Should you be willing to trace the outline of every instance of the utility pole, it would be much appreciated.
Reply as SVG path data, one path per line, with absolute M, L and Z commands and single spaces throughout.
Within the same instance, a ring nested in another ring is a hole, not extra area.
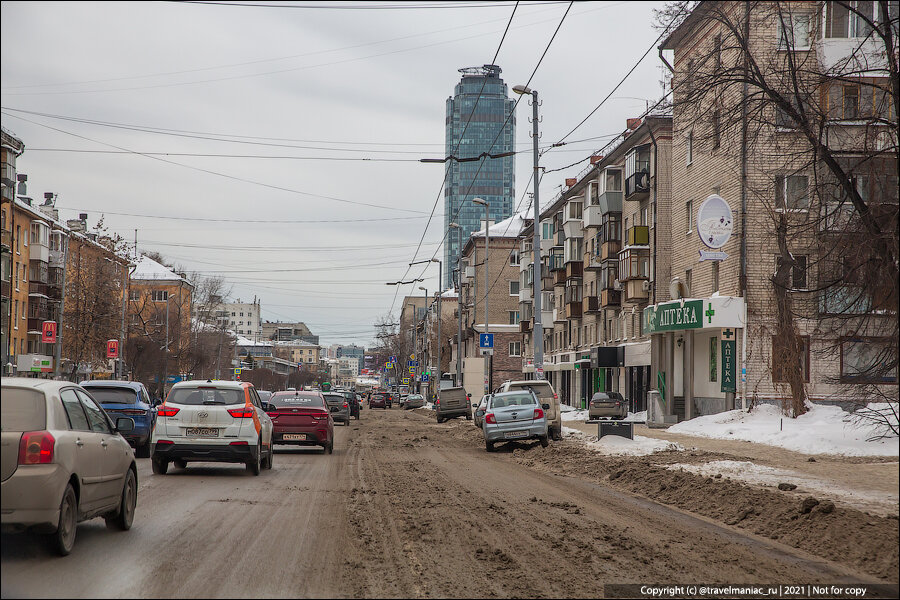
M 63 259 L 61 297 L 59 309 L 59 324 L 57 328 L 57 336 L 55 354 L 55 378 L 59 379 L 61 375 L 61 355 L 63 336 L 63 323 L 66 293 L 66 277 L 68 260 L 69 242 L 68 236 L 64 236 L 65 242 L 65 247 L 63 253 Z M 80 253 L 79 255 L 79 276 L 80 274 Z
M 490 225 L 489 214 L 489 204 L 484 200 L 480 198 L 474 198 L 473 203 L 484 206 L 485 210 L 485 243 L 484 268 L 485 277 L 484 300 L 484 312 L 485 316 L 484 333 L 489 335 L 489 304 L 488 300 L 489 292 L 489 265 L 488 261 L 489 251 L 489 229 Z M 488 393 L 493 389 L 492 382 L 492 369 L 493 347 L 484 362 L 484 375 L 485 379 L 484 392 Z
M 461 285 L 462 276 L 461 267 L 461 253 L 462 227 L 456 223 L 450 223 L 449 227 L 457 229 L 457 269 L 456 267 L 457 276 L 455 285 L 457 294 L 458 331 L 457 340 L 456 381 L 455 380 L 456 387 L 462 387 L 461 364 L 462 366 L 462 308 Z

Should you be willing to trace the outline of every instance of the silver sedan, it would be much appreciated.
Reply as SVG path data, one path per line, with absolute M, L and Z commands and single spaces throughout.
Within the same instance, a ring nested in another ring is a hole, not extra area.
M 404 409 L 408 409 L 421 408 L 425 406 L 425 401 L 424 396 L 417 394 L 412 394 L 407 397 L 405 402 L 403 405 Z
M 488 399 L 482 428 L 487 452 L 493 452 L 495 444 L 499 442 L 532 439 L 538 439 L 543 447 L 547 447 L 549 443 L 548 424 L 546 415 L 549 405 L 540 405 L 536 396 L 529 390 L 493 394 Z

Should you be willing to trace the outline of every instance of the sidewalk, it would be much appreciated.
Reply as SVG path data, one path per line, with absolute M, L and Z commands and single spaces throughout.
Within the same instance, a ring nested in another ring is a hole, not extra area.
M 684 467 L 713 477 L 717 473 L 755 485 L 770 488 L 781 482 L 793 483 L 799 486 L 794 493 L 828 498 L 833 501 L 878 514 L 898 514 L 900 477 L 900 463 L 896 457 L 848 457 L 832 455 L 809 455 L 753 442 L 712 439 L 668 432 L 664 429 L 651 429 L 644 425 L 634 425 L 634 435 L 678 443 L 687 450 L 696 450 L 716 455 L 704 464 Z M 597 436 L 597 424 L 588 425 L 579 421 L 564 422 L 564 427 L 576 429 L 590 436 Z

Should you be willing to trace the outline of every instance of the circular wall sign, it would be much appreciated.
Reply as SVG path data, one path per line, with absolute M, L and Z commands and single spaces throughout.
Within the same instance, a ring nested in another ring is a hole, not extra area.
M 733 225 L 732 212 L 730 206 L 720 195 L 712 194 L 701 205 L 697 214 L 697 229 L 703 243 L 710 248 L 717 249 L 725 245 L 732 235 Z

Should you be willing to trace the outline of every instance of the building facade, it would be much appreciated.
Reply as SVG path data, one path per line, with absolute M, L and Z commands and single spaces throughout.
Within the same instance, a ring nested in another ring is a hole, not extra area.
M 261 309 L 259 301 L 254 297 L 254 301 L 249 303 L 243 302 L 238 298 L 235 302 L 227 302 L 223 304 L 223 308 L 227 322 L 227 328 L 237 334 L 251 338 L 255 340 L 266 339 L 263 335 L 263 331 L 260 318 Z
M 502 69 L 494 64 L 460 69 L 462 76 L 454 91 L 454 95 L 446 100 L 446 125 L 445 146 L 446 156 L 464 159 L 478 157 L 485 153 L 493 155 L 513 152 L 515 148 L 515 101 L 508 98 L 507 87 L 500 75 Z M 484 157 L 478 160 L 447 160 L 444 194 L 444 229 L 446 236 L 443 265 L 455 265 L 459 249 L 456 233 L 449 231 L 450 223 L 457 222 L 463 229 L 463 244 L 470 233 L 480 230 L 483 208 L 470 202 L 474 197 L 488 201 L 491 221 L 498 222 L 512 216 L 515 199 L 515 157 L 511 155 L 499 158 Z M 446 268 L 442 285 L 444 289 L 452 286 L 451 269 Z

